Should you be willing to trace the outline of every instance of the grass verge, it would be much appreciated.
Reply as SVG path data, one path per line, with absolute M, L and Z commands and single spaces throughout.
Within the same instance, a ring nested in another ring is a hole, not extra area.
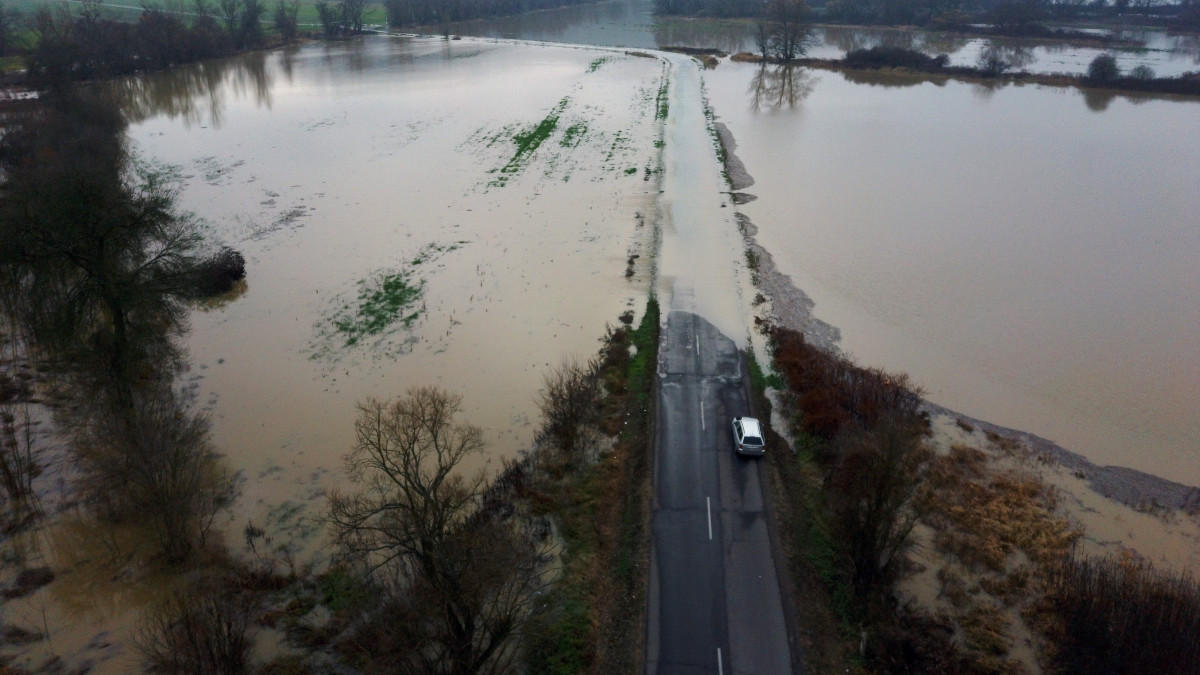
M 531 498 L 534 510 L 554 517 L 563 545 L 562 573 L 530 629 L 527 650 L 529 673 L 638 672 L 643 659 L 645 587 L 648 555 L 649 471 L 653 413 L 653 386 L 659 334 L 659 307 L 652 297 L 638 327 L 624 326 L 609 332 L 602 350 L 602 376 L 607 393 L 602 402 L 604 431 L 616 438 L 611 450 L 602 454 L 596 462 L 581 466 L 546 466 L 549 479 L 540 482 Z

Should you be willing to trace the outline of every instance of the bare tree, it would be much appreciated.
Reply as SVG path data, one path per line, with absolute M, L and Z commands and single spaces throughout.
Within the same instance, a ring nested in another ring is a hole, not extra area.
M 169 674 L 206 673 L 217 675 L 238 675 L 247 671 L 251 642 L 248 633 L 253 602 L 249 595 L 232 589 L 219 578 L 191 582 L 145 614 L 134 635 L 134 644 L 148 672 Z
M 210 444 L 207 419 L 184 410 L 167 383 L 155 383 L 135 389 L 130 403 L 101 395 L 84 413 L 75 434 L 73 449 L 80 466 L 80 488 L 92 510 L 107 521 L 140 523 L 148 526 L 163 557 L 170 563 L 181 563 L 206 545 L 215 517 L 234 497 L 233 485 Z
M 39 470 L 36 454 L 33 427 L 28 404 L 8 402 L 0 404 L 0 531 L 12 531 L 28 523 L 36 511 L 36 496 L 33 490 L 33 479 Z
M 367 5 L 366 0 L 341 0 L 342 5 L 343 29 L 347 34 L 358 34 L 362 32 L 364 22 L 367 17 Z
M 811 11 L 804 0 L 769 0 L 764 9 L 764 20 L 765 26 L 758 29 L 760 35 L 765 33 L 769 36 L 767 43 L 771 57 L 781 62 L 786 63 L 803 57 L 813 42 L 810 24 Z
M 600 392 L 599 363 L 593 360 L 583 363 L 565 358 L 561 363 L 544 376 L 544 388 L 538 392 L 536 401 L 544 420 L 542 433 L 554 441 L 560 450 L 567 456 L 573 456 L 579 449 L 580 443 L 588 425 L 594 422 L 597 416 L 596 403 Z
M 221 18 L 224 22 L 230 38 L 235 45 L 240 45 L 239 17 L 241 10 L 241 0 L 217 0 L 217 9 Z
M 519 630 L 540 582 L 540 555 L 535 539 L 501 518 L 478 508 L 486 482 L 481 472 L 463 478 L 460 463 L 484 449 L 479 428 L 455 422 L 461 398 L 432 387 L 417 387 L 389 405 L 371 398 L 359 405 L 355 449 L 346 456 L 347 474 L 362 490 L 351 495 L 331 491 L 329 522 L 341 553 L 387 591 L 383 611 L 363 630 L 376 636 L 368 641 L 377 657 L 386 658 L 392 672 L 451 673 L 505 672 L 513 654 L 512 638 Z
M 762 54 L 764 62 L 770 58 L 772 47 L 772 41 L 774 34 L 774 27 L 764 16 L 759 18 L 755 25 L 754 40 L 760 54 Z

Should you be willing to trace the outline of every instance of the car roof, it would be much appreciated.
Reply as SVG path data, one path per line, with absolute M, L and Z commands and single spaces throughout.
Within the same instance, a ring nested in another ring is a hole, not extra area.
M 742 425 L 745 435 L 761 437 L 762 435 L 761 427 L 759 422 L 756 418 L 750 417 L 740 417 L 739 419 Z

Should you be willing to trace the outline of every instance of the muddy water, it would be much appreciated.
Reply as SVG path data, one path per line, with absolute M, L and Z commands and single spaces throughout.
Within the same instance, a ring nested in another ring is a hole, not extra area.
M 254 521 L 305 532 L 293 512 L 295 505 L 313 502 L 340 472 L 339 457 L 351 447 L 355 401 L 365 396 L 394 397 L 412 385 L 437 384 L 463 395 L 464 417 L 486 429 L 492 461 L 513 456 L 531 442 L 536 425 L 533 397 L 546 371 L 566 356 L 588 357 L 598 346 L 596 340 L 623 310 L 640 308 L 648 284 L 645 272 L 625 278 L 626 259 L 643 251 L 650 230 L 636 217 L 653 206 L 656 184 L 643 178 L 657 160 L 653 98 L 663 69 L 659 61 L 580 49 L 553 49 L 456 41 L 375 38 L 348 45 L 312 45 L 289 55 L 268 55 L 262 89 L 238 86 L 234 74 L 226 77 L 217 97 L 225 101 L 219 121 L 156 115 L 131 130 L 145 156 L 182 167 L 188 176 L 183 202 L 209 223 L 214 237 L 245 252 L 249 262 L 247 293 L 221 308 L 195 314 L 189 347 L 194 366 L 190 377 L 200 402 L 213 413 L 217 441 L 246 479 L 243 501 Z M 346 336 L 330 327 L 357 298 L 360 283 L 402 271 L 424 286 L 415 321 L 346 347 Z M 500 171 L 514 156 L 513 134 L 534 128 L 558 108 L 558 130 L 508 175 Z
M 1130 466 L 1193 485 L 1200 483 L 1200 209 L 1193 196 L 1200 192 L 1200 103 L 1164 101 L 1090 100 L 1073 91 L 1024 86 L 988 91 L 957 83 L 895 87 L 855 84 L 834 73 L 803 73 L 798 96 L 766 106 L 753 86 L 758 67 L 730 63 L 705 74 L 716 115 L 731 128 L 760 199 L 739 208 L 759 226 L 758 241 L 774 255 L 777 265 L 816 300 L 816 316 L 842 329 L 842 347 L 864 363 L 906 371 L 928 390 L 930 399 L 960 412 L 1045 436 L 1102 464 Z
M 341 458 L 352 446 L 356 402 L 367 396 L 392 398 L 414 385 L 436 384 L 463 396 L 463 419 L 483 427 L 488 453 L 468 469 L 491 470 L 532 444 L 537 424 L 534 397 L 549 369 L 567 357 L 590 358 L 606 328 L 624 311 L 641 312 L 649 289 L 661 128 L 654 102 L 666 68 L 663 61 L 591 49 L 553 48 L 478 42 L 376 37 L 199 65 L 121 84 L 140 157 L 176 167 L 183 180 L 180 202 L 204 221 L 209 240 L 235 247 L 246 255 L 248 283 L 238 296 L 193 314 L 187 346 L 192 366 L 183 381 L 213 421 L 214 441 L 239 476 L 241 495 L 224 526 L 230 546 L 238 551 L 248 521 L 318 564 L 327 554 L 323 528 L 324 490 L 343 484 Z M 82 546 L 54 544 L 75 530 L 56 521 L 43 554 L 61 579 L 25 601 L 7 603 L 5 621 L 48 629 L 51 637 L 22 651 L 21 662 L 36 665 L 57 654 L 71 663 L 95 662 L 98 672 L 129 672 L 133 663 L 127 637 L 141 609 L 164 585 L 91 556 L 68 555 Z M 412 318 L 350 344 L 337 325 L 359 301 L 359 292 L 400 277 L 423 292 L 402 314 Z M 518 155 L 516 143 L 540 125 L 551 130 L 536 148 Z M 130 579 L 132 588 L 110 583 L 114 575 Z
M 726 336 L 743 348 L 749 344 L 750 336 L 748 314 L 751 283 L 745 271 L 744 248 L 722 177 L 706 115 L 700 68 L 692 58 L 670 53 L 671 74 L 668 94 L 669 114 L 665 131 L 663 192 L 659 202 L 662 225 L 659 267 L 659 289 L 666 308 L 699 314 L 712 323 Z

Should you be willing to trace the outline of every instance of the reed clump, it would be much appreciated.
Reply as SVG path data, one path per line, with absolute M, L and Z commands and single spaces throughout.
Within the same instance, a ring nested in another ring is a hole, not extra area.
M 1076 552 L 1051 569 L 1044 601 L 1036 608 L 1050 648 L 1046 664 L 1058 672 L 1071 673 L 1101 672 L 1123 674 L 1200 672 L 1200 586 L 1191 574 L 1165 572 L 1129 555 L 1123 559 L 1089 557 Z

